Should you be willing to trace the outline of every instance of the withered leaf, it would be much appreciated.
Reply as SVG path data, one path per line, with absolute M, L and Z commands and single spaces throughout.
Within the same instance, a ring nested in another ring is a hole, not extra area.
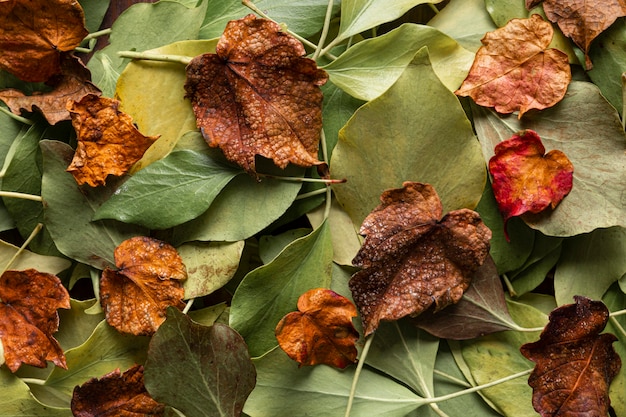
M 121 374 L 119 369 L 104 375 L 101 379 L 94 378 L 86 382 L 81 386 L 76 386 L 73 393 L 71 404 L 72 413 L 76 417 L 118 417 L 161 416 L 165 415 L 165 405 L 157 402 L 150 396 L 144 385 L 144 376 L 143 367 L 138 364 Z
M 27 96 L 17 89 L 7 89 L 0 91 L 0 100 L 4 101 L 14 114 L 19 114 L 23 109 L 30 112 L 39 111 L 44 115 L 49 124 L 53 125 L 61 121 L 70 120 L 70 112 L 65 108 L 68 101 L 78 101 L 87 94 L 93 94 L 100 95 L 100 91 L 91 81 L 90 71 L 83 65 L 81 61 L 70 53 L 62 53 L 61 58 L 61 74 L 54 76 L 47 81 L 48 85 L 52 86 L 53 90 L 49 92 Z
M 371 334 L 378 326 L 380 320 L 395 320 L 408 315 L 416 316 L 435 304 L 435 312 L 459 301 L 469 285 L 472 276 L 488 255 L 491 232 L 474 211 L 467 209 L 451 211 L 442 218 L 442 204 L 432 185 L 405 181 L 403 188 L 387 190 L 381 196 L 381 204 L 368 215 L 361 226 L 360 233 L 366 236 L 364 243 L 354 259 L 352 264 L 364 268 L 351 277 L 349 285 L 363 320 L 365 335 Z
M 545 109 L 558 103 L 564 96 L 571 78 L 571 73 L 567 55 L 557 49 L 547 49 L 553 36 L 552 26 L 538 15 L 533 15 L 527 19 L 512 19 L 505 26 L 485 35 L 481 41 L 484 45 L 477 51 L 474 62 L 467 77 L 461 86 L 455 93 L 460 96 L 469 96 L 479 105 L 493 108 L 500 113 L 511 113 L 519 110 L 519 118 L 530 109 Z
M 357 317 L 357 309 L 351 301 L 329 289 L 319 288 L 307 291 L 299 297 L 297 306 L 299 311 L 290 313 L 283 317 L 276 327 L 275 334 L 281 348 L 294 360 L 299 362 L 300 366 L 307 365 L 325 364 L 342 369 L 351 364 L 356 362 L 357 352 L 355 342 L 360 337 L 352 323 L 352 317 Z
M 304 57 L 305 51 L 303 45 L 296 39 L 281 30 L 279 24 L 249 15 L 241 19 L 229 22 L 216 47 L 216 54 L 204 54 L 193 59 L 187 68 L 186 97 L 191 100 L 198 126 L 208 144 L 213 147 L 220 147 L 229 160 L 238 164 L 249 173 L 255 174 L 255 155 L 260 155 L 273 160 L 276 165 L 283 168 L 290 163 L 302 166 L 320 165 L 317 156 L 322 121 L 321 116 L 322 94 L 320 88 L 327 80 L 327 74 L 316 66 L 315 61 Z
M 57 309 L 61 308 L 70 309 L 70 300 L 68 292 L 63 286 L 59 278 L 51 274 L 39 272 L 33 269 L 22 271 L 15 271 L 11 270 L 4 272 L 0 278 L 0 337 L 4 351 L 5 362 L 12 372 L 16 372 L 22 363 L 42 368 L 47 366 L 46 361 L 51 361 L 59 367 L 66 368 L 65 355 L 58 342 L 52 335 L 58 330 L 59 320 Z
M 79 45 L 88 32 L 84 26 L 85 20 L 83 11 L 78 1 L 74 0 L 12 0 L 0 2 L 0 68 L 4 69 L 21 79 L 28 82 L 41 82 L 46 81 L 52 76 L 61 72 L 60 53 L 72 50 Z
M 101 303 L 105 313 L 107 322 L 121 332 L 137 335 L 152 335 L 165 319 L 167 306 L 172 306 L 182 310 L 185 305 L 183 301 L 184 291 L 180 281 L 187 279 L 186 268 L 175 248 L 168 244 L 153 238 L 138 236 L 124 241 L 114 251 L 117 272 L 107 267 L 103 272 L 100 284 Z
M 611 344 L 618 339 L 611 333 L 600 334 L 609 319 L 609 311 L 601 301 L 594 301 L 582 296 L 574 296 L 575 303 L 559 307 L 551 312 L 548 323 L 541 334 L 539 341 L 525 344 L 520 349 L 523 355 L 536 363 L 528 382 L 533 389 L 533 405 L 536 411 L 544 417 L 553 416 L 571 417 L 578 416 L 608 416 L 610 401 L 608 394 L 610 384 L 621 368 L 621 361 Z
M 67 109 L 71 115 L 72 123 L 77 133 L 78 143 L 74 157 L 67 171 L 73 175 L 79 185 L 86 183 L 93 187 L 105 184 L 108 175 L 120 176 L 128 172 L 134 163 L 138 161 L 152 144 L 159 136 L 145 136 L 138 131 L 134 125 L 130 116 L 118 110 L 119 101 L 89 93 L 77 102 L 67 102 Z

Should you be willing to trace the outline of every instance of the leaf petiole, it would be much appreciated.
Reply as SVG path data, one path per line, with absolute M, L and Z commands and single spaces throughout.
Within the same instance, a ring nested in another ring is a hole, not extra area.
M 324 23 L 318 44 L 315 49 L 315 51 L 312 57 L 313 60 L 317 60 L 319 58 L 323 45 L 326 40 L 328 33 L 332 16 L 332 12 L 334 3 L 334 0 L 328 0 L 328 3 Z
M 0 112 L 4 113 L 15 120 L 24 124 L 30 125 L 34 125 L 34 122 L 31 120 L 15 114 L 11 112 L 7 109 L 1 106 L 0 107 Z
M 158 54 L 147 52 L 125 51 L 119 51 L 118 56 L 125 58 L 137 59 L 154 61 L 167 62 L 178 63 L 184 65 L 188 65 L 193 58 L 187 56 L 164 54 Z
M 257 173 L 258 176 L 261 177 L 291 182 L 306 182 L 317 183 L 332 184 L 336 184 L 345 183 L 348 179 L 330 179 L 316 178 L 294 177 L 286 177 L 267 174 Z
M 40 202 L 43 201 L 41 196 L 17 192 L 5 191 L 0 191 L 0 197 L 16 198 Z
M 369 350 L 374 338 L 375 334 L 373 332 L 366 340 L 357 365 L 353 379 L 352 384 L 344 417 L 349 417 L 351 410 L 354 398 L 359 377 Z
M 1 273 L 3 274 L 5 272 L 10 268 L 13 263 L 21 254 L 29 244 L 42 229 L 44 224 L 38 223 L 33 230 L 27 239 L 8 262 L 3 269 Z

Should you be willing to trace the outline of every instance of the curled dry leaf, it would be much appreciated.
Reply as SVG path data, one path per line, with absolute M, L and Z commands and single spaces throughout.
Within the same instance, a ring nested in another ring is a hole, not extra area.
M 611 333 L 600 334 L 609 319 L 609 311 L 603 303 L 580 296 L 575 296 L 575 304 L 564 305 L 552 311 L 549 318 L 549 322 L 541 334 L 539 341 L 525 344 L 521 347 L 521 353 L 536 364 L 528 382 L 533 389 L 533 406 L 543 417 L 554 416 L 572 417 L 577 416 L 608 416 L 610 401 L 608 394 L 611 381 L 618 374 L 621 367 L 621 361 L 611 344 L 618 339 Z
M 371 334 L 378 326 L 380 320 L 396 320 L 407 315 L 416 316 L 435 304 L 435 312 L 459 301 L 469 285 L 473 275 L 489 254 L 491 232 L 474 211 L 467 209 L 451 211 L 442 218 L 442 204 L 433 187 L 428 184 L 405 182 L 403 188 L 387 190 L 381 196 L 381 204 L 368 215 L 361 226 L 360 233 L 366 236 L 363 245 L 353 261 L 354 265 L 364 268 L 351 277 L 349 285 L 364 322 L 365 335 Z
M 121 374 L 119 368 L 105 375 L 100 379 L 92 378 L 81 386 L 75 386 L 71 402 L 71 409 L 74 417 L 108 417 L 161 416 L 165 415 L 165 405 L 157 402 L 150 396 L 144 385 L 144 376 L 143 367 L 138 364 Z
M 357 309 L 351 301 L 329 289 L 318 288 L 307 291 L 299 297 L 297 306 L 299 311 L 290 313 L 283 317 L 276 327 L 275 334 L 281 348 L 286 352 L 289 357 L 303 365 L 327 364 L 342 369 L 351 364 L 356 362 L 357 352 L 355 344 L 360 336 L 352 324 L 352 317 L 357 317 Z
M 547 49 L 553 36 L 552 26 L 538 15 L 533 15 L 527 19 L 513 19 L 503 27 L 485 35 L 481 41 L 483 45 L 477 52 L 474 62 L 467 77 L 461 86 L 455 93 L 460 96 L 470 96 L 478 105 L 495 108 L 499 113 L 511 113 L 519 110 L 519 118 L 530 109 L 545 109 L 558 103 L 564 96 L 571 78 L 571 73 L 567 55 L 555 49 Z
M 84 26 L 85 20 L 83 11 L 78 1 L 74 0 L 13 0 L 9 1 L 0 1 L 0 68 L 6 70 L 21 79 L 28 82 L 42 82 L 61 72 L 60 57 L 61 52 L 70 51 L 79 45 L 88 32 Z
M 553 210 L 571 190 L 573 185 L 573 166 L 565 154 L 558 150 L 552 150 L 546 154 L 545 149 L 538 134 L 530 129 L 516 134 L 495 146 L 495 155 L 489 160 L 489 170 L 493 179 L 492 186 L 499 209 L 504 216 L 506 234 L 506 222 L 512 217 L 519 216 L 525 213 L 538 213 L 551 206 Z
M 183 301 L 184 291 L 180 281 L 185 280 L 187 276 L 186 270 L 181 258 L 174 247 L 164 242 L 148 237 L 133 237 L 121 243 L 114 252 L 117 271 L 106 268 L 103 272 L 100 284 L 101 303 L 105 313 L 107 322 L 121 332 L 137 335 L 152 335 L 165 319 L 167 306 L 172 306 L 182 310 L 185 305 Z
M 59 320 L 57 309 L 61 308 L 70 309 L 70 297 L 59 278 L 51 274 L 39 272 L 33 269 L 21 271 L 5 271 L 0 278 L 0 338 L 4 351 L 4 358 L 6 364 L 12 372 L 16 372 L 22 363 L 43 368 L 47 366 L 46 361 L 51 361 L 59 367 L 66 368 L 65 355 L 58 342 L 52 335 L 58 330 Z
M 67 102 L 67 108 L 71 115 L 72 123 L 77 133 L 78 143 L 74 157 L 67 171 L 73 175 L 79 185 L 86 183 L 93 187 L 105 184 L 108 175 L 120 176 L 128 172 L 134 163 L 138 161 L 152 144 L 159 136 L 144 136 L 135 127 L 130 116 L 118 110 L 119 101 L 112 99 L 98 96 L 94 94 L 88 94 L 77 102 Z
M 320 165 L 317 156 L 322 121 L 321 108 L 323 98 L 320 88 L 327 80 L 327 74 L 316 66 L 315 61 L 304 57 L 305 51 L 303 45 L 296 39 L 281 30 L 279 24 L 249 15 L 241 19 L 229 22 L 216 47 L 216 54 L 204 54 L 193 59 L 187 68 L 186 97 L 191 100 L 198 125 L 208 144 L 213 147 L 220 147 L 229 160 L 238 164 L 249 173 L 255 173 L 255 154 L 272 159 L 277 166 L 283 168 L 290 163 L 302 166 Z

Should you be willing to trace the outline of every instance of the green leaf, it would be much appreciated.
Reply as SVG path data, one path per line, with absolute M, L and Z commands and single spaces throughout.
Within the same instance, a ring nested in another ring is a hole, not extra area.
M 59 318 L 59 330 L 54 336 L 64 350 L 68 350 L 84 343 L 91 336 L 98 324 L 104 320 L 104 313 L 94 314 L 87 314 L 86 311 L 99 301 L 92 299 L 83 301 L 70 299 L 71 307 L 69 310 L 62 309 L 58 310 Z
M 236 176 L 243 173 L 242 169 L 219 163 L 206 154 L 193 151 L 181 150 L 172 153 L 165 158 L 154 163 L 135 174 L 118 189 L 115 194 L 96 211 L 94 219 L 116 219 L 123 222 L 137 224 L 153 229 L 165 229 L 195 218 L 206 210 L 221 190 Z
M 556 264 L 560 257 L 561 253 L 563 239 L 546 236 L 538 232 L 535 236 L 534 245 L 530 255 L 524 264 L 518 269 L 508 274 L 509 279 L 512 283 L 516 295 L 520 296 L 533 290 L 545 280 L 547 275 Z
M 612 344 L 618 354 L 622 359 L 622 366 L 620 372 L 611 383 L 610 388 L 609 395 L 611 399 L 611 404 L 617 416 L 626 415 L 626 368 L 623 364 L 626 357 L 626 315 L 622 314 L 610 318 L 605 332 L 610 332 L 617 336 L 619 342 Z M 614 312 L 626 309 L 626 294 L 620 290 L 619 286 L 614 284 L 607 292 L 602 300 L 612 313 Z
M 473 133 L 471 125 L 456 97 L 440 82 L 429 63 L 427 51 L 424 47 L 418 54 L 395 84 L 381 96 L 361 107 L 340 132 L 340 139 L 334 151 L 331 161 L 331 171 L 336 178 L 347 178 L 347 183 L 334 188 L 337 199 L 350 216 L 355 225 L 360 225 L 368 213 L 379 204 L 380 194 L 387 189 L 399 187 L 405 181 L 417 181 L 432 184 L 441 198 L 445 211 L 466 207 L 473 208 L 478 203 L 485 185 L 486 175 L 479 145 Z
M 168 308 L 166 321 L 161 325 L 153 337 L 150 345 L 148 358 L 145 365 L 144 377 L 146 389 L 154 399 L 176 408 L 189 417 L 219 416 L 223 417 L 240 415 L 245 401 L 255 385 L 256 372 L 250 358 L 243 338 L 226 325 L 218 324 L 208 327 L 195 323 L 174 308 Z
M 49 417 L 66 417 L 71 414 L 69 407 L 69 402 L 67 408 L 57 408 L 44 405 L 33 397 L 27 385 L 19 378 L 11 373 L 7 367 L 0 367 L 0 385 L 2 388 L 2 394 L 0 397 L 0 409 L 3 415 L 7 416 L 24 417 L 32 417 L 36 416 Z
M 99 29 L 108 8 L 109 8 L 110 0 L 78 0 L 84 12 L 85 16 L 85 26 L 89 32 L 94 32 Z
M 323 126 L 328 154 L 330 156 L 338 140 L 338 135 L 340 130 L 346 123 L 354 113 L 364 102 L 353 97 L 338 87 L 330 80 L 326 84 L 321 87 L 324 96 L 324 100 L 322 108 Z
M 247 274 L 237 289 L 233 297 L 230 315 L 230 325 L 245 338 L 253 357 L 260 356 L 276 346 L 277 342 L 274 335 L 274 329 L 281 318 L 286 314 L 295 310 L 299 296 L 310 289 L 329 286 L 331 278 L 332 248 L 328 224 L 325 223 L 308 235 L 292 242 L 275 258 L 269 263 L 254 270 Z
M 436 16 L 427 23 L 456 40 L 461 46 L 475 53 L 482 44 L 480 41 L 486 33 L 497 29 L 497 27 L 486 10 L 484 0 L 451 0 Z
M 63 258 L 52 256 L 41 255 L 24 249 L 17 258 L 11 264 L 10 269 L 17 270 L 23 270 L 31 268 L 36 269 L 41 272 L 53 274 L 57 274 L 69 268 L 72 263 L 68 260 Z M 18 247 L 0 240 L 0 268 L 4 268 L 18 251 Z

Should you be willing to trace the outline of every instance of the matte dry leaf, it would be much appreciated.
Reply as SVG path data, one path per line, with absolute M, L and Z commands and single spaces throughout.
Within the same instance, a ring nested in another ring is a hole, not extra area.
M 0 338 L 4 351 L 4 359 L 6 364 L 12 372 L 16 372 L 22 363 L 43 368 L 47 366 L 46 361 L 51 361 L 59 367 L 66 368 L 65 356 L 58 342 L 52 335 L 58 330 L 59 320 L 57 309 L 61 308 L 70 309 L 70 300 L 68 292 L 63 286 L 59 278 L 51 274 L 39 272 L 33 268 L 22 271 L 5 271 L 0 278 Z
M 327 80 L 327 74 L 316 66 L 315 61 L 304 57 L 305 51 L 301 43 L 285 32 L 274 22 L 249 15 L 241 19 L 229 22 L 216 47 L 216 54 L 204 54 L 193 59 L 187 68 L 186 97 L 191 100 L 198 125 L 209 146 L 221 148 L 229 160 L 238 164 L 249 173 L 255 173 L 255 154 L 272 159 L 277 166 L 283 168 L 290 163 L 302 166 L 320 165 L 317 155 L 322 122 L 321 109 L 323 98 L 320 88 Z
M 109 373 L 100 378 L 92 378 L 80 386 L 76 386 L 73 392 L 71 407 L 72 412 L 75 417 L 116 417 L 165 416 L 165 405 L 157 402 L 149 395 L 144 385 L 144 377 L 143 366 L 136 365 L 121 374 L 119 369 Z
M 539 341 L 525 344 L 520 349 L 523 355 L 536 363 L 528 382 L 533 389 L 533 405 L 536 411 L 544 417 L 553 416 L 567 417 L 582 416 L 608 416 L 610 401 L 608 394 L 611 381 L 619 372 L 622 362 L 611 344 L 618 339 L 611 333 L 600 334 L 609 319 L 609 311 L 601 301 L 594 301 L 582 296 L 574 296 L 575 304 L 564 305 L 552 311 L 548 323 L 541 334 Z
M 435 311 L 458 302 L 469 285 L 473 275 L 488 255 L 491 232 L 482 221 L 477 213 L 468 209 L 453 210 L 442 218 L 442 204 L 433 187 L 428 184 L 405 182 L 403 188 L 387 190 L 381 196 L 381 203 L 364 220 L 359 233 L 366 236 L 363 245 L 353 261 L 354 265 L 364 268 L 351 277 L 349 285 L 364 322 L 364 331 L 366 336 L 376 330 L 380 320 L 396 320 L 407 315 L 416 316 L 435 304 Z
M 499 143 L 495 148 L 495 154 L 489 161 L 489 168 L 492 178 L 492 186 L 499 209 L 504 217 L 506 234 L 506 222 L 512 217 L 519 216 L 527 212 L 538 213 L 550 207 L 554 209 L 571 190 L 573 185 L 573 166 L 565 154 L 558 150 L 552 150 L 546 154 L 545 149 L 538 134 L 530 129 L 516 134 L 507 140 Z
M 77 133 L 78 143 L 74 157 L 67 171 L 73 175 L 79 185 L 86 183 L 93 187 L 105 184 L 108 175 L 120 176 L 128 172 L 134 163 L 138 161 L 152 144 L 159 136 L 144 136 L 135 127 L 130 116 L 118 110 L 119 101 L 112 99 L 98 96 L 94 94 L 88 94 L 77 102 L 67 102 L 67 108 L 71 115 L 72 123 Z
M 103 272 L 100 284 L 101 303 L 106 315 L 107 322 L 121 332 L 137 335 L 152 335 L 165 319 L 167 306 L 172 306 L 182 310 L 184 306 L 184 290 L 180 281 L 185 280 L 187 276 L 186 270 L 181 258 L 174 247 L 156 239 L 141 236 L 131 238 L 121 243 L 115 250 L 115 264 L 120 269 L 116 271 L 106 268 Z
M 61 72 L 60 57 L 61 52 L 70 51 L 79 45 L 88 32 L 84 26 L 85 20 L 83 11 L 78 1 L 74 0 L 6 0 L 0 2 L 0 68 L 6 70 L 21 79 L 28 82 L 41 82 L 46 81 L 52 76 Z
M 352 317 L 357 317 L 357 309 L 351 301 L 329 289 L 319 288 L 307 291 L 299 297 L 297 305 L 299 311 L 290 313 L 284 316 L 276 327 L 275 334 L 281 348 L 294 360 L 300 363 L 300 366 L 307 365 L 325 364 L 342 369 L 351 364 L 356 362 L 357 354 L 355 343 L 359 336 L 352 323 Z
M 483 45 L 477 52 L 474 62 L 467 77 L 461 86 L 455 93 L 460 96 L 470 96 L 478 105 L 495 108 L 499 113 L 511 113 L 519 110 L 519 118 L 530 109 L 545 109 L 558 103 L 564 96 L 571 78 L 571 73 L 567 55 L 555 49 L 547 49 L 553 36 L 552 26 L 538 15 L 533 15 L 527 19 L 512 19 L 505 26 L 485 35 L 481 41 Z

